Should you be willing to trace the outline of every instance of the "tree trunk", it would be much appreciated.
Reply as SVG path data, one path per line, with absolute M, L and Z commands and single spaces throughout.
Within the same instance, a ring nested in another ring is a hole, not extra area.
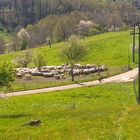
M 4 0 L 2 0 L 2 12 L 3 24 L 5 21 L 5 9 Z
M 71 74 L 72 82 L 74 82 L 74 78 L 73 69 L 73 65 L 71 68 Z

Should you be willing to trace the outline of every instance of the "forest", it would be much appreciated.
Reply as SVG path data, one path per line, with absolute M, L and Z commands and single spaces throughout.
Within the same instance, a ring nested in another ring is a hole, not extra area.
M 135 6 L 139 8 L 140 4 L 139 0 L 119 0 L 121 1 L 109 0 L 112 2 L 110 3 L 109 3 L 106 1 L 102 3 L 98 0 L 27 0 L 29 1 L 21 0 L 1 0 L 0 3 L 0 17 L 1 29 L 3 26 L 5 27 L 10 30 L 11 30 L 17 26 L 20 25 L 25 26 L 29 24 L 32 24 L 37 22 L 41 19 L 47 16 L 51 15 L 55 15 L 59 16 L 60 15 L 69 14 L 74 11 L 88 12 L 92 14 L 93 16 L 95 15 L 108 13 L 112 13 L 112 11 L 116 11 L 117 10 L 121 12 L 129 9 L 132 9 L 133 6 Z M 128 4 L 125 3 L 128 2 Z
M 21 0 L 0 0 L 0 30 L 6 32 L 10 33 L 14 36 L 13 41 L 17 44 L 12 47 L 7 51 L 12 51 L 23 50 L 29 47 L 37 47 L 45 43 L 47 39 L 51 40 L 51 43 L 59 42 L 64 41 L 72 35 L 76 35 L 85 36 L 94 35 L 106 32 L 126 30 L 130 24 L 130 22 L 133 22 L 133 19 L 128 19 L 128 13 L 139 12 L 140 4 L 139 0 L 97 0 L 27 0 L 29 1 Z M 24 28 L 24 29 L 21 35 L 25 43 L 20 44 L 20 42 L 17 42 L 21 37 L 18 37 L 18 32 Z M 0 53 L 5 53 L 5 48 L 1 49 Z M 4 44 L 4 42 L 0 37 L 1 44 Z

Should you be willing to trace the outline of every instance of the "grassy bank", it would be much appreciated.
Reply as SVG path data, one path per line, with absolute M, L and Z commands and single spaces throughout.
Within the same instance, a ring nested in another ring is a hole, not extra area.
M 8 33 L 0 31 L 0 38 L 2 38 L 5 42 L 6 43 L 12 42 L 12 35 Z
M 115 66 L 124 66 L 128 65 L 128 49 L 132 50 L 131 49 L 132 40 L 130 34 L 129 36 L 129 31 L 127 31 L 123 32 L 107 33 L 99 35 L 88 37 L 85 40 L 89 48 L 89 51 L 87 57 L 79 63 L 85 64 L 89 63 L 90 64 L 104 64 L 110 67 Z M 63 43 L 53 44 L 52 48 L 49 48 L 49 47 L 45 45 L 39 48 L 33 49 L 32 50 L 35 54 L 35 52 L 39 52 L 43 54 L 46 59 L 47 59 L 48 65 L 59 65 L 65 63 L 61 61 L 58 56 L 58 53 L 60 49 L 63 45 Z M 17 53 L 13 53 L 2 55 L 0 55 L 0 62 L 7 61 L 11 62 L 10 61 L 16 58 L 16 56 L 20 55 L 23 52 L 15 52 Z
M 133 87 L 131 83 L 126 84 L 116 84 L 100 85 L 96 87 L 89 87 L 57 92 L 27 96 L 15 97 L 9 98 L 4 100 L 0 100 L 0 139 L 3 140 L 45 140 L 77 140 L 102 139 L 100 140 L 111 139 L 115 140 L 122 139 L 132 139 L 137 140 L 140 136 L 139 132 L 140 126 L 139 122 L 140 120 L 140 108 L 136 104 L 134 95 L 133 91 Z M 43 122 L 41 126 L 32 127 L 28 126 L 24 126 L 25 122 L 29 121 L 31 119 L 39 119 Z

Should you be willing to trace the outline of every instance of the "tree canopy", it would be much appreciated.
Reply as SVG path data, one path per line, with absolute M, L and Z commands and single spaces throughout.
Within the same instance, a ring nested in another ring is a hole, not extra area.
M 90 12 L 94 15 L 97 15 L 103 13 L 110 13 L 113 11 L 117 10 L 121 12 L 126 10 L 128 11 L 135 7 L 139 8 L 140 4 L 139 0 L 91 0 L 43 0 L 1 0 L 0 3 L 0 24 L 4 26 L 9 30 L 10 30 L 15 27 L 20 25 L 24 26 L 35 23 L 41 19 L 47 16 L 52 15 L 59 15 L 68 14 L 74 11 L 89 12 Z

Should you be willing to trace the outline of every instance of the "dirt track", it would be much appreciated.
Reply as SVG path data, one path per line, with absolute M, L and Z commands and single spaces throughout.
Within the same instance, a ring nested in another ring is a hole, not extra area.
M 102 80 L 101 82 L 97 80 L 95 81 L 88 82 L 77 84 L 75 84 L 63 86 L 48 88 L 33 90 L 26 91 L 16 92 L 4 94 L 4 96 L 8 97 L 17 96 L 30 95 L 35 94 L 48 93 L 46 92 L 58 91 L 77 88 L 88 86 L 91 86 L 96 85 L 108 83 L 114 83 L 129 82 L 134 80 L 134 79 L 138 74 L 138 68 L 137 68 L 135 69 L 134 69 L 128 72 L 121 74 L 108 78 Z M 1 96 L 3 96 L 2 93 Z

